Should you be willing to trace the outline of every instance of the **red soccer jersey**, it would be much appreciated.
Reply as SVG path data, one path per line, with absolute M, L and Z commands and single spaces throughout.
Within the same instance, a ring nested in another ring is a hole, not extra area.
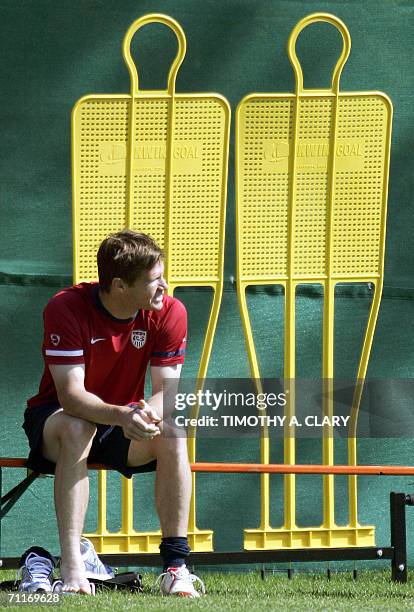
M 99 298 L 99 289 L 97 283 L 84 283 L 59 291 L 49 302 L 44 311 L 44 339 L 42 348 L 45 366 L 38 394 L 27 401 L 29 407 L 58 402 L 56 390 L 48 364 L 85 364 L 85 389 L 108 403 L 123 405 L 143 399 L 146 370 L 149 363 L 154 366 L 168 366 L 184 362 L 187 328 L 187 317 L 184 305 L 176 299 L 165 295 L 163 299 L 163 308 L 159 311 L 140 310 L 135 318 L 124 320 L 115 319 L 104 307 Z

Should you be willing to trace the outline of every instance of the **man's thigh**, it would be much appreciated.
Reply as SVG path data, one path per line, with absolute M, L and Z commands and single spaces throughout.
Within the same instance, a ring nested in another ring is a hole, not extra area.
M 127 465 L 130 467 L 138 467 L 153 461 L 156 459 L 153 443 L 149 440 L 144 440 L 140 441 L 132 440 L 130 443 L 128 451 Z
M 56 403 L 27 408 L 24 414 L 24 420 L 23 427 L 28 439 L 30 447 L 30 451 L 27 463 L 27 467 L 39 473 L 54 474 L 55 468 L 55 464 L 44 457 L 42 451 L 43 433 L 46 421 L 56 412 L 61 411 L 61 407 Z
M 126 439 L 120 427 L 113 427 L 106 425 L 96 425 L 97 429 L 88 458 L 88 463 L 101 463 L 120 472 L 127 477 L 131 477 L 134 473 L 152 471 L 156 470 L 156 462 L 151 441 L 145 440 L 138 442 Z M 26 411 L 32 410 L 25 419 L 24 427 L 29 439 L 31 449 L 28 465 L 33 469 L 42 473 L 54 473 L 55 466 L 60 450 L 60 438 L 70 419 L 81 420 L 64 413 L 63 409 L 57 405 L 44 408 L 35 413 L 35 408 Z M 86 425 L 96 427 L 91 422 L 83 421 Z
M 88 460 L 89 463 L 100 463 L 118 471 L 125 476 L 130 478 L 135 473 L 154 471 L 156 468 L 156 462 L 154 453 L 148 441 L 137 442 L 129 440 L 124 436 L 122 428 L 118 426 L 112 427 L 98 425 L 98 429 L 96 434 Z

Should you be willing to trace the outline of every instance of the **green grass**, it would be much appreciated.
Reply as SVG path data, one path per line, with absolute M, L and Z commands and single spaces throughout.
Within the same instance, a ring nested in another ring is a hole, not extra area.
M 167 610 L 175 611 L 182 610 L 187 606 L 197 610 L 259 612 L 266 610 L 334 611 L 339 610 L 414 610 L 414 574 L 410 575 L 408 583 L 404 585 L 391 582 L 389 569 L 382 571 L 361 571 L 358 575 L 358 579 L 354 581 L 350 572 L 334 573 L 329 582 L 324 574 L 316 573 L 312 574 L 296 573 L 293 579 L 289 581 L 284 574 L 268 575 L 262 580 L 258 572 L 238 574 L 232 573 L 200 572 L 206 585 L 207 595 L 199 600 L 176 598 L 163 598 L 157 593 L 150 591 L 155 579 L 154 573 L 144 574 L 143 580 L 145 592 L 141 594 L 117 593 L 112 592 L 100 593 L 94 598 L 83 596 L 66 597 L 58 609 L 62 611 L 70 610 L 109 610 L 113 612 L 128 610 L 145 611 Z M 50 610 L 52 606 L 6 606 L 8 610 L 33 609 L 37 611 Z M 14 577 L 14 572 L 4 571 L 0 573 L 0 581 Z

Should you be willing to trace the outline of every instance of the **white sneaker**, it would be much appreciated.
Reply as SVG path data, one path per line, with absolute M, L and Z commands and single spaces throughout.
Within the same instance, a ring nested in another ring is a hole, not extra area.
M 30 552 L 22 556 L 22 564 L 18 572 L 16 579 L 21 578 L 21 582 L 19 586 L 19 591 L 30 592 L 34 593 L 39 592 L 52 592 L 52 575 L 56 564 L 52 556 L 44 549 L 44 554 L 39 554 L 43 549 L 38 549 L 39 552 Z
M 178 567 L 170 567 L 160 575 L 157 581 L 160 581 L 160 591 L 163 596 L 168 596 L 172 595 L 193 598 L 200 597 L 200 592 L 195 589 L 194 584 L 195 582 L 199 582 L 201 587 L 201 593 L 205 595 L 205 587 L 203 581 L 195 575 L 190 573 L 187 567 L 185 565 Z
M 81 553 L 85 566 L 85 574 L 86 578 L 94 578 L 102 580 L 106 580 L 114 578 L 115 574 L 113 569 L 101 562 L 97 554 L 91 541 L 86 538 L 81 538 L 80 545 Z

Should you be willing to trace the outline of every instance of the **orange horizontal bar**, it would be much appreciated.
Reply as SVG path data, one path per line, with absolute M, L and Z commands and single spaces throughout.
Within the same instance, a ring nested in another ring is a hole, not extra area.
M 370 465 L 361 465 L 357 466 L 341 465 L 328 466 L 319 464 L 298 464 L 294 465 L 280 464 L 229 463 L 198 462 L 190 464 L 191 470 L 195 472 L 232 473 L 268 473 L 291 474 L 332 474 L 355 475 L 414 475 L 414 466 L 400 466 L 386 465 L 382 466 Z M 12 467 L 21 468 L 25 467 L 26 458 L 0 458 L 0 467 Z M 89 464 L 88 469 L 103 470 L 109 469 L 101 464 Z
M 21 468 L 26 467 L 25 462 L 26 464 L 27 459 L 23 458 L 0 458 L 0 467 L 14 467 Z
M 5 457 L 0 457 L 0 468 L 4 467 L 21 468 L 26 468 L 27 458 Z M 109 469 L 101 464 L 88 464 L 88 469 L 101 470 Z
M 200 462 L 191 464 L 191 471 L 196 472 L 237 473 L 269 473 L 292 474 L 331 474 L 360 475 L 414 475 L 414 466 L 392 466 L 358 465 L 360 466 L 339 465 L 329 466 L 316 464 L 298 465 L 276 464 L 230 463 L 205 463 Z

